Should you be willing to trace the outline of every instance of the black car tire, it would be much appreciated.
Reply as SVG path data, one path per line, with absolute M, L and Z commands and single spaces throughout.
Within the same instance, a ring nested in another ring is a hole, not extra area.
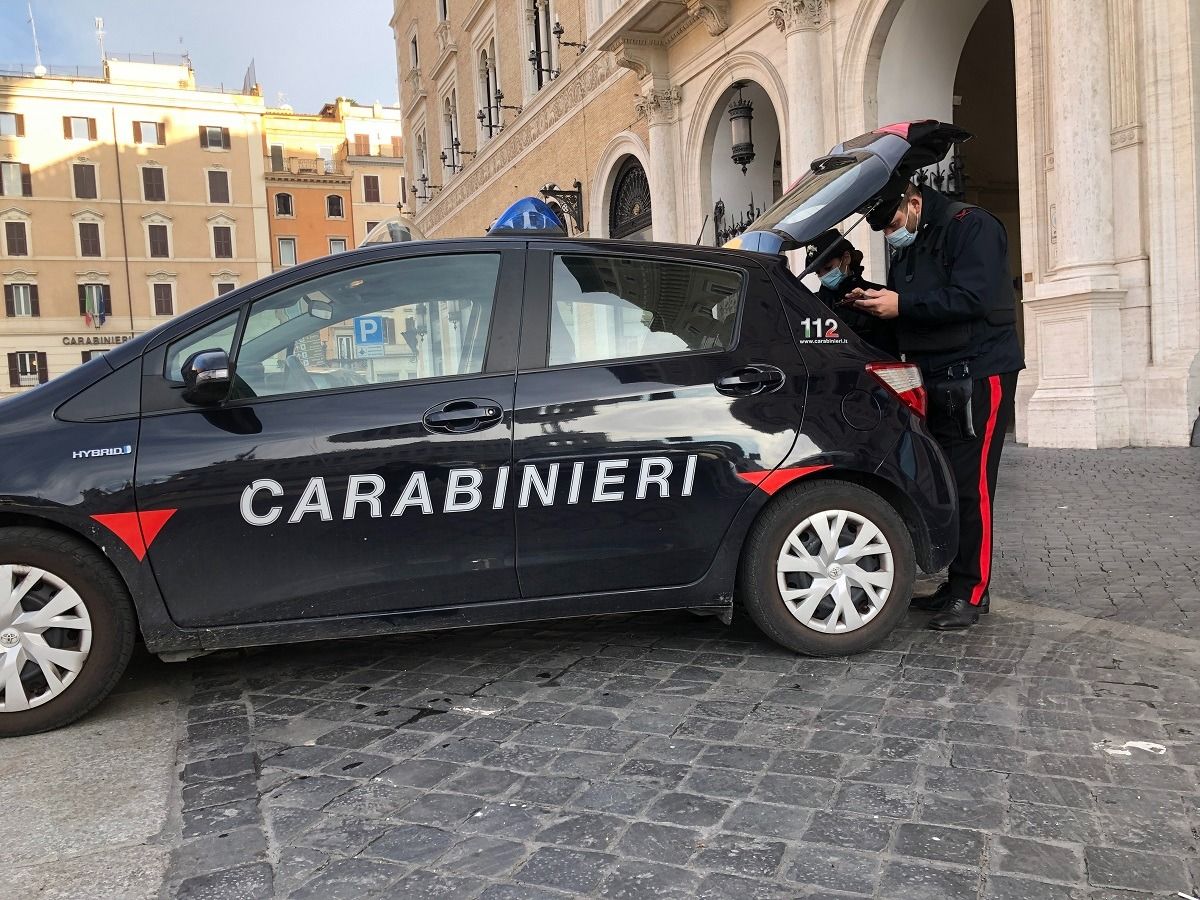
M 740 598 L 754 622 L 770 639 L 792 650 L 812 656 L 838 656 L 858 653 L 878 646 L 904 618 L 909 608 L 915 574 L 915 555 L 909 530 L 895 508 L 874 491 L 848 482 L 820 481 L 796 486 L 777 496 L 755 521 L 743 549 L 738 580 Z M 787 608 L 777 582 L 777 560 L 790 533 L 812 515 L 828 510 L 846 510 L 871 522 L 885 537 L 891 549 L 893 581 L 891 591 L 874 617 L 855 630 L 839 634 L 822 633 L 804 625 Z
M 135 641 L 135 619 L 127 589 L 108 561 L 82 540 L 63 533 L 31 527 L 0 528 L 0 565 L 14 564 L 42 569 L 68 584 L 83 602 L 91 627 L 91 645 L 74 680 L 57 696 L 40 705 L 20 711 L 0 712 L 0 738 L 38 733 L 67 725 L 89 712 L 110 693 L 126 669 Z M 0 662 L 4 652 L 0 647 Z

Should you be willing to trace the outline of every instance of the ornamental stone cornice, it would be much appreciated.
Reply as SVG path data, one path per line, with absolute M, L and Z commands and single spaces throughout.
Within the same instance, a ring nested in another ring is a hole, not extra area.
M 612 52 L 617 65 L 632 70 L 639 80 L 653 74 L 658 75 L 666 72 L 666 51 L 664 46 L 660 43 L 632 38 L 621 38 L 614 46 Z
M 816 30 L 828 23 L 829 0 L 776 0 L 769 9 L 768 14 L 772 23 L 782 32 L 786 34 L 809 30 Z
M 711 36 L 717 36 L 728 29 L 730 22 L 729 5 L 728 0 L 686 0 L 687 15 L 704 23 Z
M 651 126 L 670 124 L 676 120 L 678 114 L 681 97 L 678 88 L 670 86 L 662 89 L 654 88 L 650 89 L 636 99 L 635 108 L 639 117 L 646 117 Z

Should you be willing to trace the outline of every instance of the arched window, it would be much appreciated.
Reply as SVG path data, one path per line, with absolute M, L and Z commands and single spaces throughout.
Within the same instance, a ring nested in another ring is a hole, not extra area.
M 647 176 L 640 162 L 634 156 L 627 156 L 622 162 L 613 184 L 609 213 L 609 236 L 615 239 L 636 236 L 648 240 L 650 235 L 638 233 L 648 231 L 651 225 L 651 200 Z
M 339 195 L 328 195 L 326 198 L 326 213 L 328 218 L 344 218 L 344 207 L 343 198 Z
M 294 215 L 293 199 L 291 194 L 282 192 L 275 195 L 275 212 L 276 216 L 283 216 L 290 217 Z

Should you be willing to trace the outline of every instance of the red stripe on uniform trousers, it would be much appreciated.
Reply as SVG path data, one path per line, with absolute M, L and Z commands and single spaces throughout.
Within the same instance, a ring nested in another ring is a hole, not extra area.
M 982 529 L 979 564 L 980 578 L 972 593 L 970 601 L 972 605 L 980 605 L 985 588 L 990 578 L 990 567 L 992 555 L 991 501 L 988 480 L 988 462 L 1001 400 L 1001 382 L 998 374 L 989 377 L 990 397 L 990 409 L 981 451 L 979 480 L 980 510 Z

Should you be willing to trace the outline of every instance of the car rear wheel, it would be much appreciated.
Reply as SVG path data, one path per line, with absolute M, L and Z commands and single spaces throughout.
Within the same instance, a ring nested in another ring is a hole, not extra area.
M 92 709 L 112 690 L 129 661 L 135 636 L 134 618 L 126 589 L 107 561 L 80 540 L 55 532 L 25 527 L 0 530 L 0 738 L 36 733 L 67 725 Z
M 909 605 L 915 573 L 914 547 L 904 522 L 894 508 L 875 492 L 847 482 L 822 481 L 796 487 L 775 499 L 753 525 L 742 556 L 739 583 L 742 599 L 753 620 L 771 639 L 798 652 L 819 656 L 854 654 L 876 646 L 886 638 L 905 615 Z

